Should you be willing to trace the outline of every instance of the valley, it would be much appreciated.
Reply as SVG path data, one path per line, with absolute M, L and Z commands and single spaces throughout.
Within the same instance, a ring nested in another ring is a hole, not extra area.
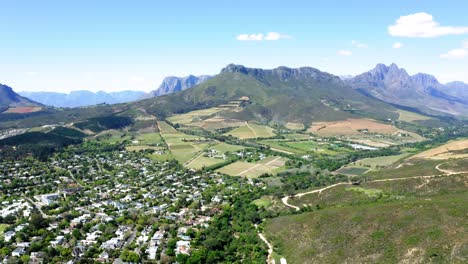
M 40 110 L 36 113 L 1 113 L 7 120 L 1 122 L 0 157 L 1 198 L 2 257 L 18 259 L 13 254 L 41 256 L 44 261 L 55 262 L 72 260 L 165 263 L 336 263 L 364 261 L 374 263 L 416 263 L 439 262 L 463 263 L 467 258 L 467 241 L 464 235 L 468 169 L 466 155 L 468 131 L 464 121 L 409 111 L 360 95 L 334 77 L 310 68 L 261 70 L 229 65 L 219 74 L 194 87 L 176 93 L 129 103 L 79 108 Z M 331 86 L 348 95 L 337 99 L 325 91 Z M 290 109 L 282 108 L 289 103 Z

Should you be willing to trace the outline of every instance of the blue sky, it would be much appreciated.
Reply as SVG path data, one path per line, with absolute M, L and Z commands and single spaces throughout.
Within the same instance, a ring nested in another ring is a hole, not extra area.
M 311 66 L 337 75 L 361 73 L 372 68 L 378 63 L 395 63 L 407 69 L 409 73 L 426 72 L 434 75 L 444 82 L 456 80 L 468 81 L 468 1 L 273 1 L 175 1 L 46 1 L 15 1 L 0 1 L 0 82 L 11 86 L 17 91 L 67 91 L 84 89 L 114 91 L 131 89 L 148 91 L 156 88 L 164 77 L 169 75 L 184 76 L 190 74 L 214 74 L 230 62 L 252 67 L 273 68 L 281 65 L 290 67 Z

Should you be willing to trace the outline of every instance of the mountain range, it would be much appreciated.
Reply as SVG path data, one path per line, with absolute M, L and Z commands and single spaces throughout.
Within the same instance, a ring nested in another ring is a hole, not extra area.
M 437 115 L 468 116 L 468 105 L 466 84 L 460 83 L 454 83 L 446 85 L 441 84 L 434 76 L 422 73 L 420 73 L 410 76 L 405 69 L 398 67 L 395 63 L 388 66 L 379 63 L 374 69 L 344 81 L 356 90 L 364 94 L 386 102 L 405 107 L 409 107 L 427 114 Z
M 180 77 L 170 76 L 165 78 L 160 85 L 156 90 L 150 93 L 154 96 L 160 96 L 177 92 L 185 90 L 193 87 L 213 77 L 209 75 L 204 75 L 198 76 L 190 75 L 185 77 Z
M 134 101 L 141 99 L 145 96 L 145 92 L 139 91 L 131 91 L 109 92 L 100 91 L 96 93 L 84 90 L 79 91 L 73 91 L 69 93 L 45 92 L 19 92 L 20 95 L 29 98 L 42 104 L 57 107 L 76 107 L 96 105 L 104 103 L 109 104 L 124 103 Z
M 361 116 L 372 116 L 383 119 L 395 117 L 396 109 L 391 105 L 364 95 L 346 85 L 339 77 L 318 70 L 310 67 L 305 67 L 294 69 L 286 67 L 280 67 L 270 70 L 254 68 L 248 68 L 241 65 L 231 64 L 221 70 L 219 74 L 208 80 L 190 89 L 160 97 L 134 103 L 161 118 L 168 116 L 174 113 L 178 113 L 215 106 L 243 98 L 248 98 L 248 102 L 241 110 L 233 112 L 223 112 L 216 114 L 228 118 L 248 121 L 253 120 L 264 122 L 277 122 L 296 121 L 306 123 L 322 120 L 337 120 Z
M 46 105 L 74 107 L 84 105 L 93 105 L 103 103 L 109 104 L 133 101 L 125 104 L 112 106 L 107 110 L 111 112 L 121 111 L 125 109 L 142 108 L 162 119 L 173 114 L 212 107 L 242 98 L 248 98 L 240 111 L 225 111 L 217 114 L 226 118 L 249 121 L 272 122 L 295 122 L 310 123 L 314 121 L 340 120 L 355 117 L 369 117 L 382 120 L 398 118 L 398 108 L 431 115 L 458 117 L 465 119 L 468 115 L 467 84 L 457 82 L 445 85 L 440 83 L 431 75 L 419 73 L 411 76 L 403 69 L 394 64 L 388 65 L 378 64 L 374 69 L 351 78 L 342 78 L 311 67 L 292 68 L 280 67 L 273 69 L 250 68 L 240 65 L 230 64 L 221 70 L 218 75 L 208 76 L 168 77 L 152 95 L 165 95 L 147 98 L 143 92 L 132 91 L 113 93 L 79 91 L 68 94 L 46 93 L 20 93 Z M 38 104 L 15 93 L 8 86 L 2 86 L 3 93 L 9 95 L 1 97 L 3 107 L 13 104 Z M 89 112 L 85 116 L 100 116 L 103 108 L 99 111 Z M 75 116 L 81 116 L 74 109 Z M 67 116 L 64 111 L 60 116 Z

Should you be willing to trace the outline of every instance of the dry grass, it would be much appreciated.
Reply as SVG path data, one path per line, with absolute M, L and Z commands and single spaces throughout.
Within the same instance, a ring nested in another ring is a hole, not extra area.
M 289 122 L 285 124 L 285 126 L 287 129 L 294 130 L 300 130 L 304 129 L 304 124 L 300 123 L 293 122 Z
M 372 133 L 389 134 L 393 134 L 399 132 L 398 128 L 388 124 L 382 124 L 370 119 L 349 119 L 340 121 L 332 122 L 315 122 L 307 131 L 323 136 L 348 135 L 356 135 L 364 133 L 360 131 L 366 130 Z
M 468 139 L 453 141 L 438 147 L 424 151 L 412 157 L 413 158 L 437 159 L 442 159 L 459 158 L 463 158 L 468 157 L 468 153 L 455 153 L 468 149 Z
M 42 110 L 42 107 L 13 107 L 15 108 L 10 108 L 6 111 L 3 113 L 28 113 L 37 112 Z

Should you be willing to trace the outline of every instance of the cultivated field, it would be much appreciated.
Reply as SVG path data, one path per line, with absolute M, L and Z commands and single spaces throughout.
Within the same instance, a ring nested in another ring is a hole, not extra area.
M 3 113 L 28 113 L 37 112 L 42 110 L 42 107 L 13 107 L 15 108 L 10 108 L 6 111 Z
M 301 123 L 289 122 L 285 124 L 285 126 L 287 129 L 294 130 L 301 130 L 305 128 L 304 126 L 305 125 Z
M 240 161 L 230 164 L 217 170 L 218 172 L 233 176 L 241 176 L 249 178 L 255 178 L 267 173 L 272 174 L 278 169 L 285 165 L 286 159 L 281 157 L 277 157 L 273 156 L 274 157 L 268 157 L 261 161 L 255 163 L 251 163 Z
M 370 119 L 347 119 L 347 120 L 332 122 L 317 122 L 312 124 L 312 126 L 307 131 L 325 137 L 331 137 L 331 136 L 361 144 L 379 148 L 413 142 L 418 142 L 424 140 L 424 138 L 415 133 L 399 129 L 391 125 L 379 123 Z
M 398 128 L 388 124 L 382 124 L 370 119 L 347 119 L 347 120 L 331 122 L 314 122 L 308 130 L 308 132 L 314 133 L 323 136 L 351 135 L 362 134 L 366 131 L 370 133 L 389 134 L 393 134 L 398 132 Z
M 269 146 L 273 150 L 280 152 L 288 154 L 292 154 L 303 155 L 307 153 L 321 154 L 326 155 L 334 155 L 342 153 L 346 153 L 352 151 L 348 148 L 344 147 L 337 143 L 328 141 L 322 141 L 319 139 L 269 139 L 259 141 L 259 143 Z
M 441 146 L 422 152 L 412 157 L 413 158 L 437 159 L 439 159 L 461 158 L 468 157 L 468 139 L 459 140 L 450 142 Z
M 221 111 L 225 110 L 225 108 L 217 107 L 215 107 L 211 108 L 192 111 L 187 113 L 174 115 L 168 118 L 167 120 L 174 124 L 181 124 L 188 125 L 188 124 L 202 120 L 202 118 L 210 116 L 215 114 Z
M 190 126 L 194 126 L 203 128 L 207 130 L 214 130 L 223 128 L 238 127 L 244 125 L 244 122 L 239 120 L 234 119 L 230 119 L 219 116 L 218 114 L 222 112 L 235 112 L 241 110 L 240 105 L 241 101 L 233 101 L 226 104 L 219 105 L 219 106 L 206 109 L 192 111 L 187 113 L 181 114 L 177 114 L 170 117 L 167 120 L 174 124 L 178 124 Z
M 397 110 L 399 116 L 398 120 L 408 122 L 420 121 L 425 120 L 430 120 L 431 118 L 427 116 L 422 115 L 415 113 L 402 110 Z
M 196 155 L 203 151 L 209 144 L 215 142 L 206 138 L 189 135 L 180 132 L 165 122 L 161 121 L 158 121 L 158 126 L 160 134 L 166 143 L 174 158 L 178 160 L 182 165 L 188 161 Z
M 273 128 L 267 126 L 254 124 L 245 122 L 245 125 L 234 129 L 224 134 L 226 135 L 230 135 L 236 137 L 240 139 L 264 138 L 272 137 L 276 134 L 273 133 Z
M 239 127 L 240 126 L 245 125 L 245 122 L 240 120 L 234 119 L 228 119 L 223 117 L 217 116 L 203 120 L 191 123 L 189 125 L 203 128 L 204 129 L 211 131 L 218 129 Z

